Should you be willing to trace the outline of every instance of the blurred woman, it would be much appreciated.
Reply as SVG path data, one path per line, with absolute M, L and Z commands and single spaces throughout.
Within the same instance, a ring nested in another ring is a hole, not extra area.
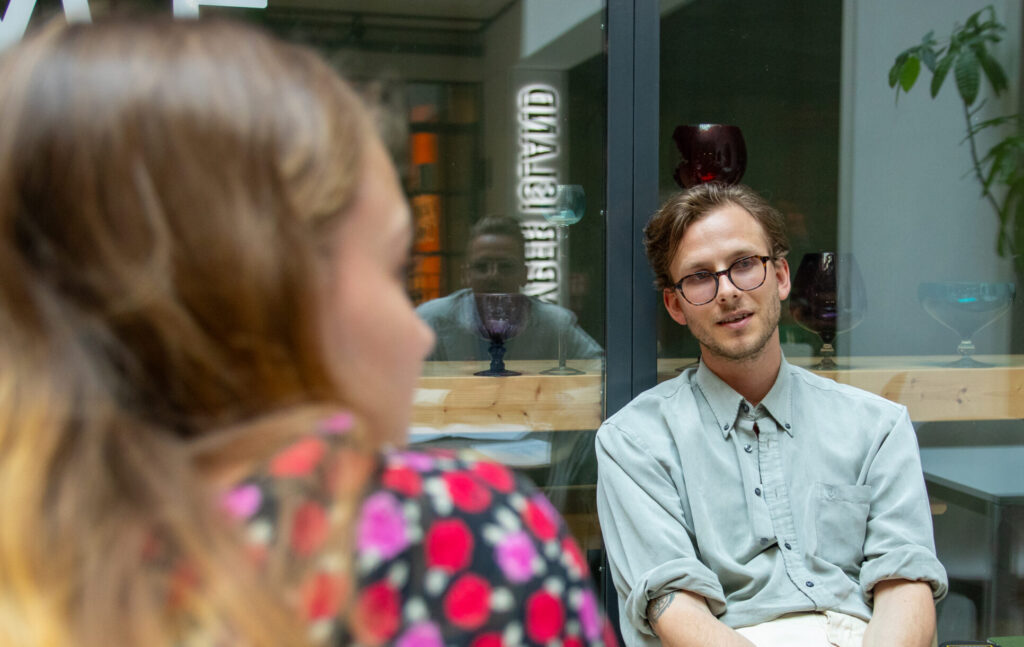
M 454 455 L 390 450 L 404 441 L 416 379 L 434 339 L 404 294 L 404 277 L 412 236 L 409 209 L 367 111 L 352 91 L 313 53 L 230 23 L 108 22 L 90 26 L 50 26 L 3 55 L 0 73 L 0 643 L 18 646 L 384 644 L 600 644 L 608 634 L 581 555 L 547 500 L 498 464 L 467 462 Z

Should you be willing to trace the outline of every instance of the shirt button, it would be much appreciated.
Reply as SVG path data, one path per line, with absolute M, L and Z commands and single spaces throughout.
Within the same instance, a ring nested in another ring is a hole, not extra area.
M 754 492 L 756 496 L 761 496 L 761 489 L 759 488 L 755 488 Z
M 785 423 L 785 425 L 784 425 L 786 429 L 790 429 L 791 427 L 790 423 Z
M 744 451 L 748 453 L 751 453 L 752 451 L 752 447 L 750 444 L 746 444 L 744 447 Z
M 724 426 L 723 424 L 723 430 L 728 430 L 730 425 L 729 424 L 725 424 Z
M 784 546 L 787 550 L 791 550 L 791 546 L 787 541 L 785 544 L 784 542 Z
M 769 544 L 770 540 L 769 538 L 761 538 L 760 541 L 762 545 L 766 545 Z
M 805 584 L 806 587 L 811 588 L 815 585 L 814 584 L 812 581 L 806 581 Z
M 749 411 L 749 408 L 747 404 L 746 403 L 742 403 L 744 404 L 741 404 L 741 410 L 745 413 Z

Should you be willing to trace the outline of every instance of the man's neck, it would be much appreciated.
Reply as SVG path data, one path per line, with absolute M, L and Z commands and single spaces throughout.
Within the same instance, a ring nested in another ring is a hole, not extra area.
M 733 360 L 715 355 L 702 348 L 701 361 L 719 378 L 753 405 L 758 405 L 771 389 L 776 381 L 781 364 L 782 354 L 777 331 L 774 336 L 759 354 L 742 360 Z

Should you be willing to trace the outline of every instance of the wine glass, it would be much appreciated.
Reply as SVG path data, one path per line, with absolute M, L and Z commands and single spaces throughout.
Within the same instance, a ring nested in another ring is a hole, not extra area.
M 687 188 L 703 183 L 715 181 L 727 184 L 734 184 L 739 182 L 743 175 L 746 167 L 747 156 L 744 138 L 739 127 L 731 125 L 713 124 L 701 124 L 697 125 L 681 125 L 676 127 L 673 134 L 673 140 L 683 159 L 676 168 L 674 178 L 680 187 Z
M 584 188 L 579 185 L 558 185 L 556 191 L 555 209 L 544 215 L 547 221 L 556 226 L 558 253 L 558 296 L 559 306 L 569 309 L 569 270 L 568 266 L 569 248 L 569 238 L 568 227 L 580 221 L 585 213 L 586 205 Z M 558 327 L 558 366 L 543 370 L 542 374 L 565 375 L 583 374 L 583 371 L 565 366 L 567 351 L 565 340 L 566 331 L 564 327 Z
M 474 293 L 478 317 L 478 335 L 490 341 L 489 352 L 492 361 L 488 370 L 476 372 L 477 376 L 507 376 L 520 375 L 520 373 L 506 369 L 503 359 L 506 350 L 503 342 L 513 337 L 523 328 L 527 320 L 530 304 L 526 296 L 519 293 Z
M 971 339 L 975 334 L 995 321 L 1009 310 L 1015 296 L 1015 283 L 963 282 L 935 282 L 919 284 L 918 297 L 922 306 L 931 317 L 959 335 L 961 340 L 957 350 L 961 358 L 947 365 L 953 367 L 968 368 L 989 366 L 970 357 L 976 349 Z
M 835 350 L 832 343 L 838 333 L 849 331 L 861 322 L 866 310 L 866 292 L 860 272 L 852 255 L 840 255 L 833 252 L 805 253 L 793 280 L 790 298 L 790 310 L 794 318 L 800 326 L 818 335 L 823 343 L 820 351 L 821 361 L 811 368 L 819 370 L 837 369 L 834 359 Z

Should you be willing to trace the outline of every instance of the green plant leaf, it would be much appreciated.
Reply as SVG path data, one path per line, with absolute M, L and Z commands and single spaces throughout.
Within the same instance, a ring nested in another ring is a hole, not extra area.
M 921 65 L 920 59 L 915 55 L 911 55 L 904 63 L 899 73 L 899 83 L 904 92 L 909 91 L 913 86 L 919 76 Z
M 954 75 L 960 95 L 966 105 L 970 106 L 977 99 L 980 83 L 980 65 L 977 57 L 972 49 L 968 48 L 960 51 L 956 58 L 954 66 Z
M 933 99 L 936 97 L 940 90 L 954 61 L 954 54 L 949 52 L 939 60 L 934 71 L 930 87 L 930 92 Z
M 982 68 L 997 97 L 1008 88 L 1008 84 L 1006 75 L 1000 63 L 989 54 L 984 47 L 980 47 L 973 48 Z
M 900 71 L 910 54 L 915 48 L 910 48 L 897 55 L 889 72 L 889 87 L 891 88 L 895 87 L 899 80 Z

